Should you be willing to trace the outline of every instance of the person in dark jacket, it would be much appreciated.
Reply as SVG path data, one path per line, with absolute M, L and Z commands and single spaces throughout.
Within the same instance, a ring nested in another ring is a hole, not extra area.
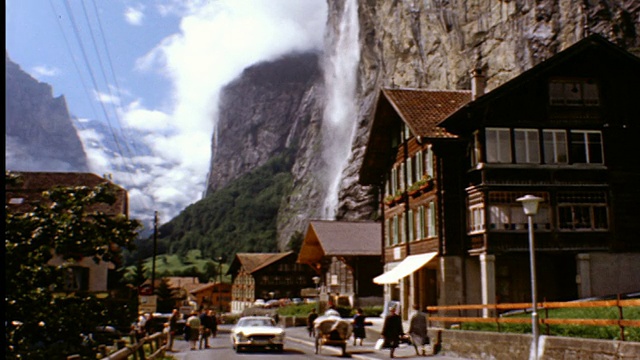
M 312 308 L 310 313 L 308 314 L 307 321 L 307 328 L 309 335 L 309 337 L 315 336 L 314 322 L 318 317 L 318 315 L 315 308 Z
M 399 346 L 400 339 L 404 334 L 403 328 L 402 321 L 400 317 L 396 312 L 395 306 L 389 309 L 389 315 L 385 318 L 381 334 L 385 341 L 385 346 L 390 348 L 390 357 L 393 358 L 395 349 Z
M 361 340 L 360 341 L 360 346 L 363 346 L 363 341 L 366 336 L 365 323 L 366 318 L 363 312 L 362 308 L 358 308 L 354 317 L 353 322 L 353 332 L 354 340 L 353 344 L 355 347 L 357 339 Z

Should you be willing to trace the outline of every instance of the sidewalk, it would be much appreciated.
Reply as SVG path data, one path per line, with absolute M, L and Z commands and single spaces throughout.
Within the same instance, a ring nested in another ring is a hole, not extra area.
M 362 346 L 359 345 L 353 346 L 353 338 L 350 338 L 347 343 L 347 352 L 351 358 L 363 360 L 367 360 L 385 358 L 389 358 L 389 350 L 378 350 L 374 349 L 375 343 L 380 337 L 384 319 L 377 317 L 369 317 L 365 320 L 373 324 L 366 327 L 366 337 L 363 342 Z M 285 327 L 287 337 L 287 341 L 293 341 L 305 344 L 313 348 L 315 345 L 315 339 L 309 336 L 306 327 Z M 426 357 L 415 355 L 415 349 L 409 345 L 403 345 L 395 351 L 395 357 L 405 359 L 423 359 Z M 321 348 L 321 353 L 341 354 L 341 348 L 325 346 Z M 441 360 L 465 360 L 463 359 L 438 354 L 429 356 L 427 358 L 435 358 Z M 409 326 L 409 321 L 403 321 L 403 330 L 407 333 Z M 432 348 L 427 347 L 427 352 Z

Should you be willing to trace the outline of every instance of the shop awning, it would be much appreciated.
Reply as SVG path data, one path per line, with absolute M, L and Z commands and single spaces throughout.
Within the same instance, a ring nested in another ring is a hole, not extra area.
M 437 256 L 437 252 L 431 252 L 417 255 L 411 255 L 407 257 L 399 264 L 392 269 L 378 276 L 373 279 L 374 283 L 379 284 L 394 284 L 399 282 L 399 280 L 407 276 L 426 265 L 430 261 Z

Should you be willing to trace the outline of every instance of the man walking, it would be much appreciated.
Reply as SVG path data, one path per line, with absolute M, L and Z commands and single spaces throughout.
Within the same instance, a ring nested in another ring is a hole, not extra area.
M 208 340 L 212 333 L 213 324 L 213 320 L 211 310 L 204 310 L 200 316 L 201 328 L 202 329 L 199 344 L 199 349 L 203 349 L 203 343 L 205 348 L 210 348 Z
M 394 353 L 395 349 L 399 346 L 400 338 L 404 333 L 402 325 L 402 321 L 400 317 L 396 312 L 395 306 L 389 309 L 389 315 L 385 319 L 383 324 L 382 333 L 382 337 L 384 338 L 385 346 L 390 348 L 390 358 L 394 358 Z

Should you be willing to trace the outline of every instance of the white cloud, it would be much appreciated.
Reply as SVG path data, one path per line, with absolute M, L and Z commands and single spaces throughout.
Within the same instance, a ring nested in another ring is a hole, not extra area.
M 32 70 L 32 74 L 38 78 L 43 77 L 52 77 L 57 76 L 60 74 L 60 70 L 57 68 L 44 65 L 39 65 L 41 66 L 34 66 Z
M 137 156 L 132 160 L 135 174 L 114 173 L 114 178 L 129 189 L 132 216 L 144 221 L 153 216 L 153 211 L 158 210 L 162 219 L 168 221 L 186 207 L 200 199 L 204 191 L 211 160 L 211 141 L 217 119 L 217 101 L 221 88 L 241 74 L 245 68 L 261 61 L 272 60 L 288 53 L 322 49 L 326 14 L 326 0 L 245 0 L 193 1 L 171 0 L 155 8 L 164 16 L 181 14 L 180 33 L 169 35 L 138 61 L 136 66 L 139 70 L 157 72 L 168 78 L 172 84 L 171 103 L 168 110 L 149 109 L 143 106 L 140 98 L 122 107 L 123 125 L 142 133 L 135 139 L 146 145 L 153 153 L 148 156 Z M 129 15 L 142 14 L 140 8 L 130 8 Z
M 136 26 L 141 26 L 144 18 L 144 6 L 142 5 L 138 5 L 135 7 L 127 7 L 125 10 L 124 17 L 125 15 L 125 20 L 130 24 Z

